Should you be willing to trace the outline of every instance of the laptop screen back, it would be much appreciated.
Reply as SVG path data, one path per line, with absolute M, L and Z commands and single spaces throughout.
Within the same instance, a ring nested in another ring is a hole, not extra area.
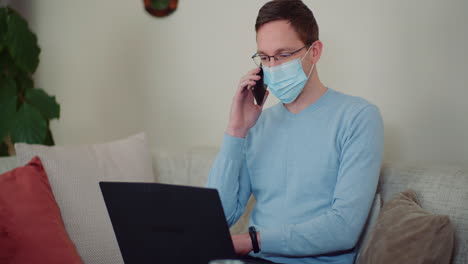
M 106 205 L 122 255 L 126 264 L 159 263 L 201 263 L 206 264 L 212 259 L 235 258 L 234 249 L 217 190 L 212 189 L 150 183 L 99 182 Z

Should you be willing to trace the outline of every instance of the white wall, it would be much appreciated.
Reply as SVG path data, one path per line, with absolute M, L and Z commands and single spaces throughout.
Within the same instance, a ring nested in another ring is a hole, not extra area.
M 42 51 L 39 66 L 35 76 L 36 86 L 43 88 L 51 94 L 56 95 L 58 101 L 61 105 L 61 119 L 50 124 L 57 144 L 78 144 L 99 142 L 117 139 L 143 130 L 142 100 L 146 74 L 145 67 L 155 67 L 155 65 L 147 65 L 145 45 L 145 24 L 152 22 L 141 11 L 141 5 L 127 1 L 95 1 L 15 0 L 11 2 L 28 16 L 32 29 L 37 33 Z
M 62 119 L 53 123 L 53 130 L 58 144 L 88 143 L 118 138 L 140 130 L 146 130 L 154 147 L 165 147 L 203 145 L 219 145 L 226 125 L 232 96 L 239 78 L 254 65 L 250 58 L 256 47 L 255 42 L 254 23 L 259 8 L 265 1 L 179 0 L 179 10 L 167 18 L 159 19 L 148 16 L 142 8 L 142 1 L 115 0 L 90 1 L 17 0 L 27 9 L 33 28 L 38 34 L 43 53 L 36 79 L 39 86 L 56 95 L 62 106 Z M 468 14 L 468 0 L 361 1 L 307 1 L 320 25 L 320 37 L 324 44 L 324 54 L 318 68 L 322 81 L 331 88 L 351 94 L 365 97 L 380 107 L 386 126 L 386 160 L 468 166 L 468 88 Z M 277 102 L 271 96 L 267 105 Z

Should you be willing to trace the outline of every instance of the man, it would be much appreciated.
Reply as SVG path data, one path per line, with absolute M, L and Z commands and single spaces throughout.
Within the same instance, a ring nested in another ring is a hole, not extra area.
M 318 26 L 310 9 L 299 0 L 275 0 L 265 4 L 259 11 L 255 27 L 257 35 L 257 53 L 253 58 L 264 70 L 264 81 L 268 88 L 281 102 L 274 106 L 262 111 L 262 106 L 254 103 L 252 88 L 259 79 L 260 68 L 255 68 L 242 77 L 232 103 L 230 117 L 223 144 L 211 169 L 207 186 L 218 189 L 228 223 L 231 227 L 239 218 L 251 194 L 257 199 L 250 221 L 253 227 L 250 233 L 233 236 L 233 242 L 237 253 L 280 263 L 353 263 L 356 252 L 355 247 L 365 223 L 376 191 L 383 153 L 383 123 L 378 108 L 364 99 L 347 95 L 324 86 L 320 81 L 316 66 L 321 56 L 323 45 L 319 39 Z

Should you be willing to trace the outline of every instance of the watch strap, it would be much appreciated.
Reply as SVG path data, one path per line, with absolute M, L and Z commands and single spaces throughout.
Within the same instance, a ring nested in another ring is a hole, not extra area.
M 252 243 L 253 248 L 253 252 L 256 253 L 260 252 L 260 250 L 257 237 L 257 232 L 255 228 L 256 227 L 251 226 L 250 228 L 249 226 L 249 233 Z

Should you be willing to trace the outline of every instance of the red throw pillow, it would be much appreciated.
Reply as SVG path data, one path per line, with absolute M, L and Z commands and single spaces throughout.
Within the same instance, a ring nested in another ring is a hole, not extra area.
M 82 263 L 74 245 L 66 232 L 59 208 L 53 194 L 45 171 L 39 158 L 35 156 L 27 165 L 15 169 L 0 176 L 0 264 L 8 263 L 13 264 L 43 264 L 68 263 L 73 264 Z

